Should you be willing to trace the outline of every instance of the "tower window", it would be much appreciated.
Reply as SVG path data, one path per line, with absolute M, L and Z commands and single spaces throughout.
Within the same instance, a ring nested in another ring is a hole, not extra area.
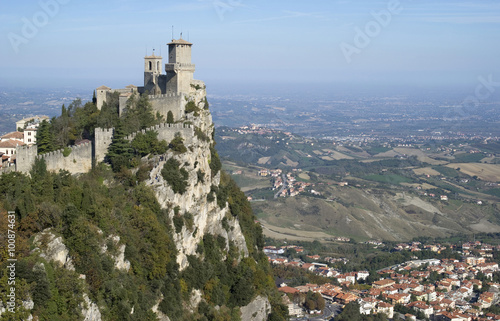
M 158 60 L 157 65 L 157 71 L 160 72 L 160 63 Z
M 149 61 L 149 69 L 151 72 L 152 68 L 152 63 L 153 62 Z

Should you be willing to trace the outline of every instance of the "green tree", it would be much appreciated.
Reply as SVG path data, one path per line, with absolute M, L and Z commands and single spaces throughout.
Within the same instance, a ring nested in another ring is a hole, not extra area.
M 168 144 L 164 140 L 160 141 L 157 139 L 158 133 L 154 131 L 146 131 L 144 134 L 140 132 L 134 138 L 131 143 L 131 147 L 134 149 L 134 153 L 140 157 L 143 157 L 149 154 L 165 154 L 168 148 Z
M 167 116 L 167 123 L 174 123 L 174 117 L 172 111 L 168 111 Z
M 119 92 L 115 92 L 109 96 L 106 102 L 104 102 L 102 106 L 99 114 L 96 121 L 96 126 L 103 128 L 112 128 L 118 126 L 119 116 Z
M 174 192 L 177 193 L 183 194 L 186 190 L 188 184 L 187 180 L 189 176 L 188 172 L 183 168 L 180 168 L 180 162 L 173 158 L 169 158 L 162 169 L 161 173 L 163 177 L 169 184 Z
M 51 129 L 51 124 L 45 120 L 43 120 L 40 124 L 37 133 L 36 137 L 37 141 L 38 154 L 42 154 L 50 152 L 55 150 L 54 141 L 54 140 Z
M 128 134 L 144 129 L 157 125 L 163 121 L 162 117 L 158 114 L 154 114 L 151 102 L 150 102 L 147 94 L 143 94 L 138 96 L 134 93 L 127 101 L 125 109 L 123 113 L 123 117 L 124 131 Z
M 125 139 L 125 134 L 120 121 L 114 131 L 114 134 L 106 156 L 105 160 L 110 163 L 114 172 L 119 172 L 122 168 L 126 168 L 130 167 L 130 161 L 132 157 L 132 148 L 130 145 L 129 141 Z

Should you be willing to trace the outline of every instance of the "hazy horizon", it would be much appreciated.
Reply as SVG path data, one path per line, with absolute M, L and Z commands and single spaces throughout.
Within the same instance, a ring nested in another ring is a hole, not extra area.
M 195 78 L 203 80 L 217 93 L 234 92 L 256 92 L 296 90 L 310 91 L 362 89 L 366 91 L 431 90 L 461 90 L 473 93 L 480 77 L 492 79 L 495 84 L 500 80 L 499 43 L 494 40 L 500 29 L 500 3 L 492 1 L 447 1 L 443 3 L 405 0 L 373 1 L 317 1 L 313 3 L 230 0 L 199 0 L 180 3 L 159 1 L 151 1 L 146 4 L 119 0 L 102 3 L 94 0 L 83 3 L 67 0 L 42 0 L 31 4 L 17 2 L 0 4 L 0 33 L 4 35 L 0 41 L 0 86 L 92 89 L 104 84 L 115 89 L 130 84 L 141 85 L 143 81 L 143 58 L 145 54 L 163 53 L 165 63 L 166 44 L 172 37 L 172 25 L 175 39 L 181 35 L 193 43 L 193 61 L 196 65 Z

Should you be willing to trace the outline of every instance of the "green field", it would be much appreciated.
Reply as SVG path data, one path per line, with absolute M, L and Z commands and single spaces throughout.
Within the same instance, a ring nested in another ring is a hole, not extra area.
M 469 163 L 480 162 L 484 157 L 485 159 L 485 154 L 481 153 L 461 153 L 463 154 L 458 154 L 454 155 L 455 159 L 450 162 L 457 163 Z
M 383 175 L 379 174 L 375 174 L 373 175 L 369 175 L 364 177 L 364 180 L 365 179 L 378 182 L 391 184 L 395 184 L 395 185 L 403 183 L 410 183 L 413 181 L 412 180 L 406 177 L 396 174 L 387 174 Z
M 458 177 L 460 176 L 460 172 L 455 169 L 444 166 L 435 166 L 431 168 L 435 170 L 436 170 L 444 176 L 452 178 Z

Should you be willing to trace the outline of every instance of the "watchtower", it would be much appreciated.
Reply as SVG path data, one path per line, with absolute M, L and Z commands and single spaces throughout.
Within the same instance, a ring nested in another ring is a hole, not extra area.
M 157 57 L 154 53 L 150 56 L 146 56 L 144 59 L 145 64 L 144 65 L 144 90 L 148 90 L 150 94 L 160 94 L 161 92 L 159 86 L 159 77 L 162 72 L 162 57 L 158 56 Z
M 174 38 L 168 45 L 168 62 L 165 66 L 167 77 L 166 93 L 170 94 L 187 93 L 190 91 L 190 86 L 193 79 L 193 74 L 195 70 L 195 65 L 191 63 L 191 51 L 192 43 L 186 41 L 182 38 L 175 40 Z

